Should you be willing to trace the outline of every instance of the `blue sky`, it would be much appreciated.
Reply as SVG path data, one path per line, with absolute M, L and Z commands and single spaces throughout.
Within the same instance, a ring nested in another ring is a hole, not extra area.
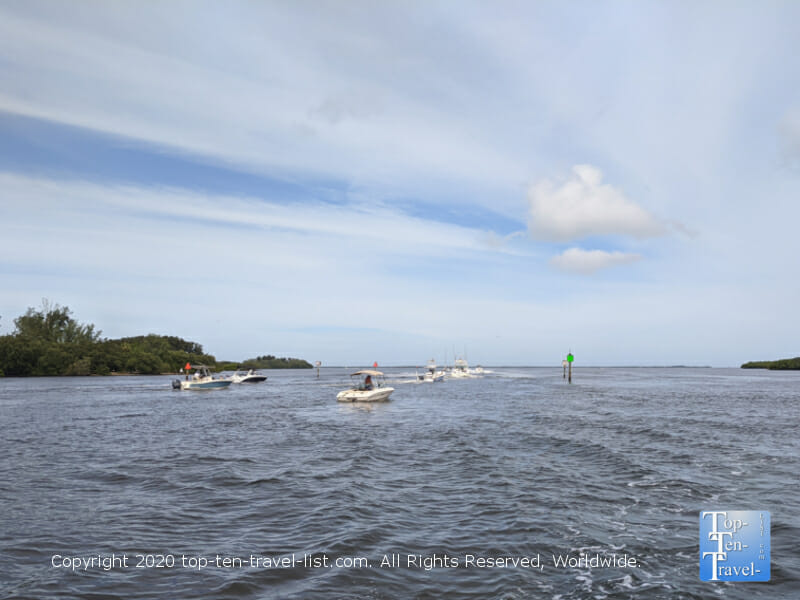
M 797 355 L 800 326 L 797 318 L 800 203 L 800 44 L 796 31 L 800 8 L 796 3 L 662 2 L 442 2 L 22 3 L 2 2 L 0 11 L 0 333 L 12 331 L 12 319 L 47 297 L 113 337 L 156 332 L 197 340 L 218 357 L 235 360 L 262 354 L 297 356 L 333 365 L 418 364 L 466 352 L 471 364 L 558 365 L 569 348 L 583 365 L 680 364 L 730 366 L 749 360 Z

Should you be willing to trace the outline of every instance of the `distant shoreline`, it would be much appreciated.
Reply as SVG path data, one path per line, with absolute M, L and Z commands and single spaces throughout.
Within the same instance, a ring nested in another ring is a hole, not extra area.
M 766 361 L 753 361 L 742 364 L 740 368 L 747 369 L 787 370 L 800 370 L 800 357 L 794 357 L 796 358 L 791 358 Z
M 743 368 L 750 369 L 758 369 L 776 371 L 789 371 L 800 370 L 796 368 L 777 368 L 746 366 L 698 366 L 676 365 L 662 366 L 656 365 L 634 366 L 609 366 L 581 365 L 573 368 L 601 370 L 650 369 L 739 369 Z M 102 374 L 51 375 L 10 375 L 0 376 L 0 381 L 4 379 L 41 378 L 50 377 L 78 377 L 82 376 L 95 377 L 153 377 L 166 376 L 177 377 L 184 376 L 186 372 L 174 372 L 148 373 L 134 372 L 113 372 Z M 561 371 L 561 365 L 486 365 L 484 369 L 536 369 Z M 318 367 L 323 371 L 359 369 L 358 365 L 331 365 Z M 307 367 L 285 368 L 278 368 L 263 367 L 254 370 L 265 371 L 313 371 Z M 424 367 L 417 365 L 386 365 L 378 369 L 397 369 L 418 370 Z M 232 369 L 222 369 L 218 372 L 230 371 Z
M 613 369 L 649 369 L 653 368 L 664 369 L 696 369 L 729 368 L 734 369 L 740 367 L 734 366 L 725 366 L 715 367 L 708 365 L 693 366 L 687 365 L 619 365 L 609 366 L 587 365 L 579 365 L 573 362 L 574 368 Z M 503 369 L 526 368 L 549 369 L 547 368 L 562 369 L 561 364 L 555 365 L 480 365 L 485 369 Z M 377 367 L 379 370 L 384 368 L 399 369 L 424 369 L 425 365 L 386 365 Z M 343 369 L 362 368 L 358 365 L 329 365 L 325 366 L 321 366 L 320 369 Z M 439 365 L 443 368 L 447 368 L 450 365 Z

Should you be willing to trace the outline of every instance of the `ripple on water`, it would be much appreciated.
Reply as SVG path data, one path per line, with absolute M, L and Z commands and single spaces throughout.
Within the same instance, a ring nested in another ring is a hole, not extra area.
M 796 598 L 800 565 L 795 546 L 800 505 L 794 490 L 799 464 L 797 377 L 742 377 L 738 371 L 682 369 L 581 369 L 575 384 L 567 387 L 555 369 L 497 369 L 485 378 L 430 385 L 403 385 L 412 375 L 398 371 L 394 401 L 376 406 L 343 405 L 334 400 L 342 378 L 329 371 L 318 381 L 303 372 L 275 372 L 265 385 L 208 394 L 172 392 L 169 378 L 60 379 L 0 381 L 5 434 L 0 437 L 0 544 L 8 583 L 0 584 L 3 597 L 91 598 L 441 598 L 707 598 L 710 590 L 697 577 L 697 516 L 700 509 L 755 507 L 772 511 L 772 583 L 764 587 L 724 586 L 724 598 Z M 189 555 L 366 557 L 371 568 L 205 569 L 94 571 L 79 575 L 48 567 L 55 552 L 83 555 L 116 552 L 172 553 Z M 393 553 L 427 556 L 542 556 L 545 569 L 379 568 L 383 555 Z M 628 553 L 642 564 L 636 569 L 552 568 L 552 553 Z

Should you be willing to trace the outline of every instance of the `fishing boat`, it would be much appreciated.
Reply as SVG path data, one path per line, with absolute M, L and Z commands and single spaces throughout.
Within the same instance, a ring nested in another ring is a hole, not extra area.
M 440 382 L 444 380 L 445 374 L 444 370 L 437 370 L 437 365 L 435 359 L 430 359 L 427 364 L 426 372 L 420 377 L 422 381 L 427 382 Z
M 473 377 L 469 370 L 468 364 L 466 360 L 462 358 L 458 358 L 454 360 L 454 365 L 449 373 L 452 378 L 469 378 Z
M 232 381 L 230 378 L 214 378 L 208 366 L 204 365 L 194 365 L 195 372 L 190 377 L 187 369 L 187 375 L 185 380 L 175 379 L 172 384 L 173 389 L 188 390 L 209 390 L 225 388 L 231 385 Z
M 250 369 L 245 373 L 239 370 L 236 371 L 230 378 L 233 383 L 241 384 L 250 383 L 257 383 L 264 382 L 267 378 L 267 376 L 261 374 L 251 369 Z
M 350 389 L 344 390 L 337 394 L 337 400 L 341 402 L 372 402 L 387 401 L 394 389 L 386 385 L 384 375 L 382 372 L 375 370 L 362 370 L 351 374 L 354 384 Z

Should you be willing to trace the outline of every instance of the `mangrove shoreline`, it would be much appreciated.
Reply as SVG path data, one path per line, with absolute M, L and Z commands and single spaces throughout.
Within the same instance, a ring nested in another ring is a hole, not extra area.
M 92 324 L 82 324 L 74 319 L 69 308 L 50 303 L 44 300 L 40 309 L 29 308 L 26 313 L 14 320 L 15 332 L 0 337 L 0 377 L 118 375 L 156 375 L 177 373 L 187 365 L 205 365 L 218 371 L 245 369 L 280 369 L 313 368 L 311 364 L 303 359 L 278 357 L 266 355 L 240 361 L 218 360 L 212 355 L 205 352 L 201 344 L 178 337 L 153 334 L 115 339 L 101 338 L 101 332 Z

